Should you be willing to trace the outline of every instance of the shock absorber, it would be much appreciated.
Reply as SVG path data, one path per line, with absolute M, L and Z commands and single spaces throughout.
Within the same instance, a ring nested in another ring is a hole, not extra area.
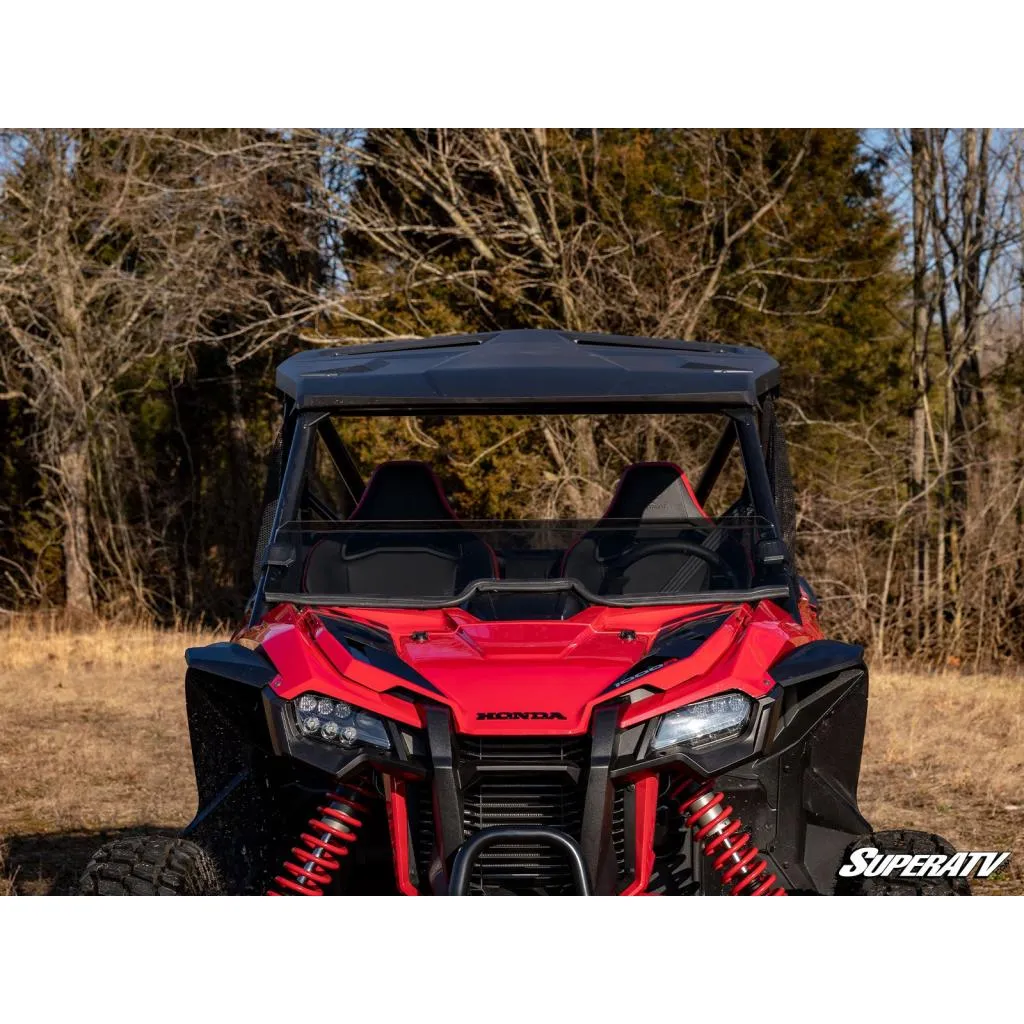
M 308 822 L 309 830 L 301 833 L 298 844 L 291 849 L 292 859 L 284 860 L 282 873 L 276 876 L 267 895 L 276 896 L 289 895 L 322 896 L 333 875 L 341 866 L 341 858 L 349 855 L 351 845 L 359 838 L 356 830 L 364 824 L 359 816 L 368 813 L 367 801 L 376 797 L 375 793 L 358 783 L 344 783 L 326 793 L 314 816 Z
M 687 779 L 673 790 L 671 798 L 680 800 L 679 813 L 683 815 L 686 827 L 693 831 L 693 838 L 707 856 L 714 857 L 712 867 L 720 876 L 723 886 L 731 886 L 728 895 L 775 896 L 787 896 L 785 889 L 777 885 L 777 876 L 773 874 L 738 817 L 733 817 L 733 807 L 725 804 L 724 795 L 709 782 L 699 784 Z

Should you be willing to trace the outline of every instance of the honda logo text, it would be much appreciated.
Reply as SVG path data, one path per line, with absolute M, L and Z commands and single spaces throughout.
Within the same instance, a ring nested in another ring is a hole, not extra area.
M 565 720 L 565 715 L 556 711 L 495 711 L 491 712 L 477 712 L 477 720 Z

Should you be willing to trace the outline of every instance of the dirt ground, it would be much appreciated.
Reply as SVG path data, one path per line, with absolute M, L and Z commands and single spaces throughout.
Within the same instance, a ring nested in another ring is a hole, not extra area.
M 56 894 L 69 892 L 95 847 L 116 835 L 175 830 L 190 820 L 196 805 L 182 695 L 184 647 L 214 639 L 196 634 L 110 627 L 80 634 L 21 626 L 0 628 L 0 893 Z M 1024 894 L 1024 677 L 1017 675 L 931 676 L 879 672 L 874 675 L 860 796 L 862 810 L 876 828 L 902 826 L 940 832 L 961 849 L 1014 851 L 1007 871 L 974 886 L 977 894 Z

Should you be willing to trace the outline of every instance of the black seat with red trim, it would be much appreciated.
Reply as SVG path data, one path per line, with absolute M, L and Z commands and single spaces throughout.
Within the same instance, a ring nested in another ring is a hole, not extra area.
M 630 465 L 622 475 L 612 500 L 600 521 L 566 552 L 561 571 L 563 577 L 574 578 L 596 595 L 650 595 L 660 593 L 700 593 L 714 582 L 728 587 L 739 586 L 734 569 L 718 551 L 724 537 L 701 506 L 685 473 L 675 464 L 664 462 L 647 462 Z
M 603 519 L 652 521 L 657 520 L 710 520 L 697 498 L 686 474 L 679 466 L 670 462 L 643 462 L 630 465 L 623 471 L 610 504 L 603 515 Z
M 473 581 L 497 576 L 494 554 L 484 541 L 460 525 L 433 470 L 425 462 L 397 460 L 382 463 L 371 476 L 362 495 L 347 522 L 366 525 L 327 536 L 314 545 L 307 558 L 303 578 L 304 592 L 325 595 L 377 595 L 390 599 L 410 597 L 451 598 Z

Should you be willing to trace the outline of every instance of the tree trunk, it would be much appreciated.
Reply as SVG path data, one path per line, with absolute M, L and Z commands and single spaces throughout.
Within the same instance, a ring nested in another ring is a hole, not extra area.
M 909 489 L 912 498 L 920 498 L 925 492 L 926 454 L 926 399 L 929 383 L 927 366 L 929 313 L 926 291 L 927 259 L 926 191 L 928 166 L 925 133 L 923 129 L 911 129 L 912 204 L 913 238 L 913 304 L 912 381 L 914 399 L 911 413 L 910 434 L 911 451 Z M 912 509 L 915 566 L 911 597 L 914 639 L 920 640 L 924 634 L 923 622 L 926 612 L 927 507 L 923 499 Z
M 254 531 L 257 518 L 253 511 L 256 506 L 255 495 L 251 492 L 250 453 L 248 427 L 242 402 L 241 385 L 237 366 L 232 363 L 230 372 L 231 415 L 229 425 L 229 448 L 231 455 L 231 465 L 229 471 L 231 492 L 232 518 L 237 525 L 231 532 L 232 541 L 229 552 L 231 567 L 238 586 L 242 587 L 251 582 L 251 567 L 252 551 L 256 542 Z
M 87 442 L 82 438 L 72 442 L 59 458 L 58 467 L 63 491 L 65 582 L 66 589 L 65 608 L 69 618 L 73 620 L 90 618 L 95 614 L 91 589 L 88 536 L 88 490 L 89 470 Z
M 605 493 L 600 481 L 600 467 L 594 430 L 594 420 L 588 417 L 577 417 L 573 422 L 573 430 L 577 457 L 578 473 L 582 483 L 581 491 L 582 505 L 578 513 L 585 518 L 598 517 L 603 510 Z

